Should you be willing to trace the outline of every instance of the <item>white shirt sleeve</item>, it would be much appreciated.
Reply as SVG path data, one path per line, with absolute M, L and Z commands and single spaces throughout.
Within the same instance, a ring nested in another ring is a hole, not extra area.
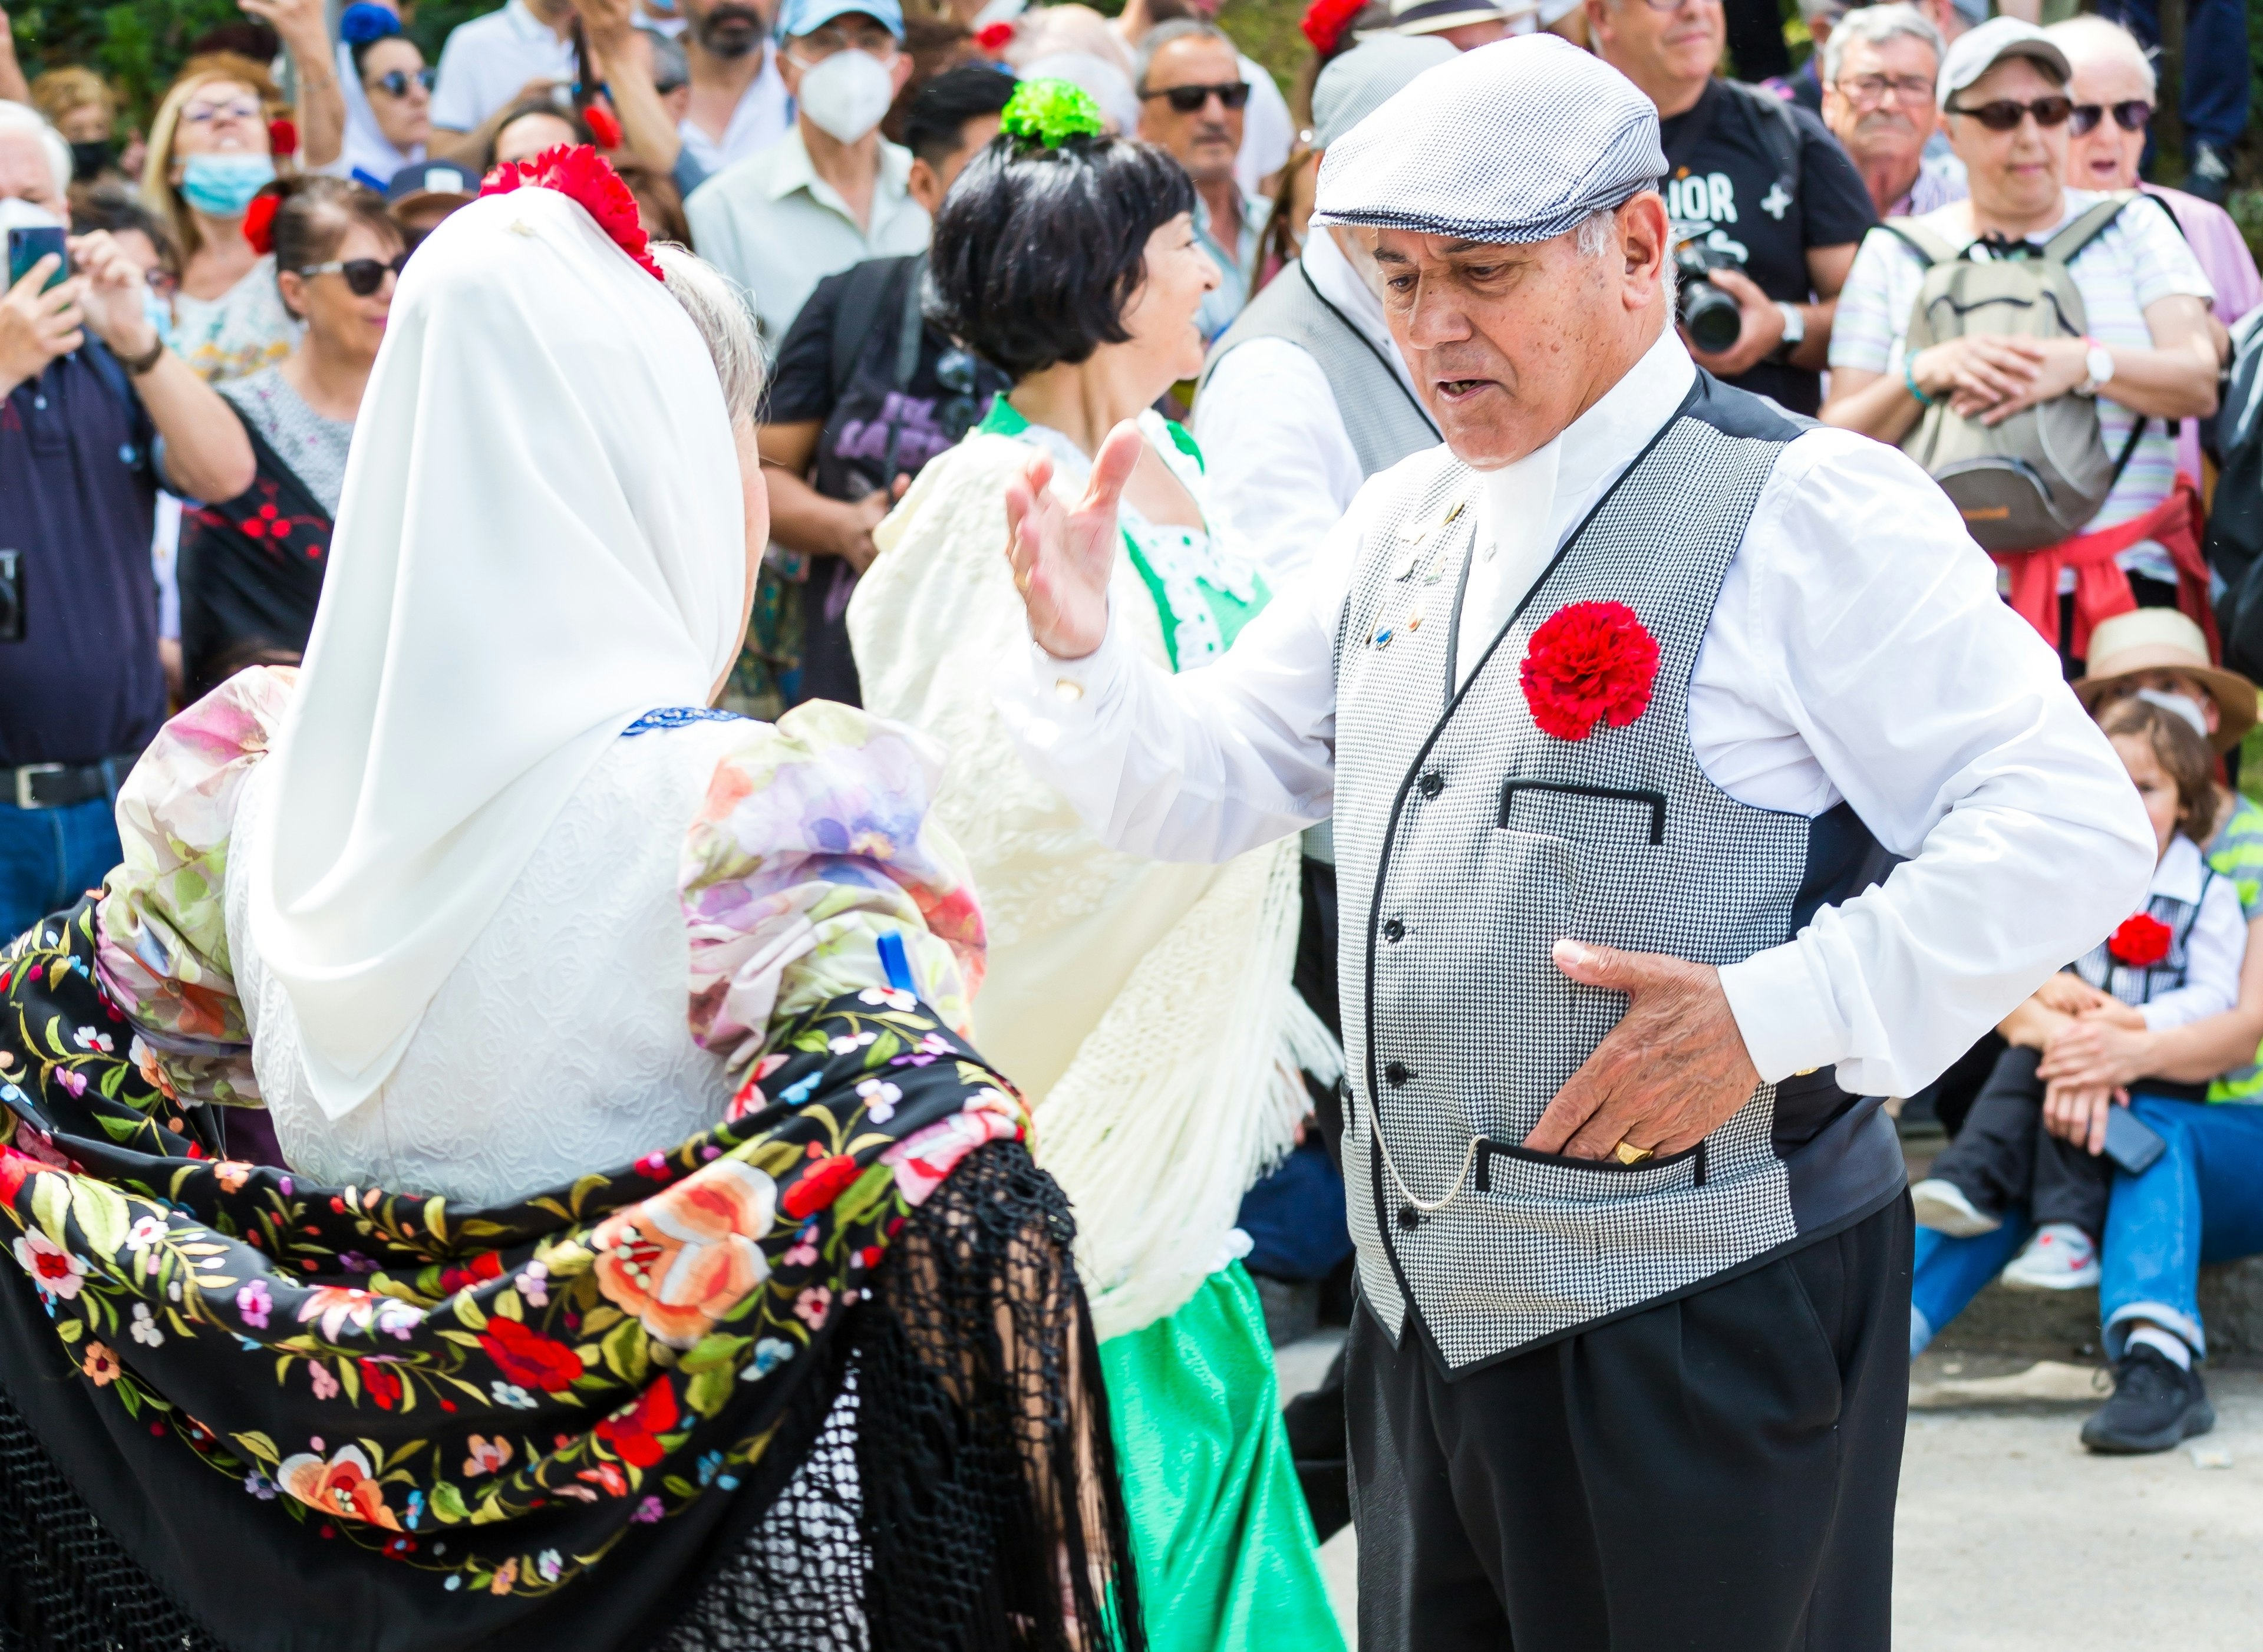
M 1276 596 L 1243 630 L 1222 661 L 1174 677 L 1139 656 L 1113 624 L 1099 649 L 1080 660 L 1060 661 L 1032 644 L 999 663 L 992 685 L 1002 718 L 1032 770 L 1062 793 L 1096 834 L 1113 847 L 1166 861 L 1218 862 L 1329 817 L 1333 808 L 1334 725 L 1334 645 L 1363 519 L 1362 497 L 1332 532 L 1303 581 Z
M 1855 1094 L 1909 1094 L 1932 1079 L 2055 969 L 2085 952 L 2144 900 L 2156 859 L 2151 830 L 2119 759 L 2063 681 L 2055 653 L 1997 598 L 1992 568 L 1945 497 L 1899 450 L 1844 431 L 1814 430 L 1788 446 L 1758 504 L 1701 655 L 1697 676 L 1742 684 L 1734 699 L 1739 745 L 1800 744 L 1888 850 L 1908 858 L 1882 885 L 1818 917 L 1793 939 L 1721 970 L 1722 982 L 1755 1067 L 1768 1081 L 1836 1063 L 1840 1084 Z M 1707 659 L 1723 647 L 1746 650 L 1745 663 Z
M 474 52 L 478 37 L 459 28 L 451 33 L 442 50 L 429 110 L 430 121 L 437 128 L 463 133 L 474 129 L 490 111 L 481 108 Z
M 1263 567 L 1269 582 L 1277 591 L 1302 576 L 1362 483 L 1362 470 L 1327 376 L 1307 350 L 1282 338 L 1258 338 L 1239 344 L 1221 358 L 1195 402 L 1193 432 L 1208 464 L 1209 503 Z
M 2236 1006 L 2248 931 L 2235 883 L 2219 874 L 2209 880 L 2187 939 L 2185 986 L 2159 996 L 2141 1009 L 2148 1029 L 2158 1032 L 2230 1011 Z

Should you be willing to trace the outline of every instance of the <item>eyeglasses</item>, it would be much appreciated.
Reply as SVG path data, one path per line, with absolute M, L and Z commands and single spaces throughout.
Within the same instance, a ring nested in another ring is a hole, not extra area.
M 2054 128 L 2066 123 L 2075 109 L 2071 99 L 2062 95 L 2054 95 L 2023 103 L 2010 99 L 1993 100 L 1976 107 L 1945 106 L 1944 113 L 1970 116 L 1990 132 L 2008 133 L 2020 126 L 2023 118 L 2031 115 L 2039 127 Z
M 223 103 L 190 105 L 183 107 L 179 118 L 182 122 L 194 126 L 201 126 L 221 120 L 257 121 L 263 112 L 258 102 L 249 99 L 239 99 Z
M 343 276 L 351 292 L 358 298 L 375 295 L 388 273 L 397 278 L 403 272 L 410 254 L 405 250 L 388 261 L 368 258 L 336 260 L 298 269 L 295 272 L 307 278 L 335 272 Z
M 149 268 L 144 274 L 145 284 L 156 297 L 170 299 L 178 288 L 179 279 L 177 274 L 161 264 Z
M 1225 109 L 1233 111 L 1243 110 L 1248 100 L 1252 88 L 1246 81 L 1223 84 L 1188 84 L 1153 90 L 1141 94 L 1143 100 L 1167 98 L 1175 112 L 1191 114 L 1202 110 L 1212 96 L 1216 96 Z
M 2123 131 L 2133 134 L 2144 131 L 2148 127 L 2154 105 L 2142 99 L 2130 99 L 2110 105 L 2091 104 L 2073 105 L 2071 117 L 2071 131 L 2076 135 L 2086 135 L 2097 128 L 2109 112 L 2115 121 Z
M 399 99 L 408 98 L 412 82 L 429 92 L 435 87 L 437 72 L 430 66 L 412 73 L 396 69 L 387 73 L 368 83 L 367 89 L 373 91 L 380 91 L 391 98 Z
M 1855 107 L 1867 110 L 1876 106 L 1891 98 L 1902 103 L 1932 105 L 1937 86 L 1932 78 L 1915 76 L 1895 77 L 1870 74 L 1839 83 L 1838 89 Z
M 806 65 L 812 65 L 847 49 L 859 49 L 885 63 L 892 63 L 899 53 L 899 41 L 884 29 L 874 28 L 852 34 L 838 27 L 824 26 L 805 35 L 794 37 L 789 45 L 792 56 Z

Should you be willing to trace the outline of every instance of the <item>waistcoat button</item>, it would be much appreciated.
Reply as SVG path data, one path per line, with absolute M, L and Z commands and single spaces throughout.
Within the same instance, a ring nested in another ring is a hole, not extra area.
M 1382 926 L 1382 932 L 1385 940 L 1392 943 L 1397 943 L 1404 938 L 1406 928 L 1402 921 L 1394 917 L 1385 921 Z
M 1407 1068 L 1402 1062 L 1393 1061 L 1385 1066 L 1384 1072 L 1385 1080 L 1389 1086 L 1395 1088 L 1403 1086 L 1411 1076 Z
M 1418 790 L 1424 798 L 1434 798 L 1442 791 L 1445 783 L 1442 776 L 1435 772 L 1424 773 L 1418 783 Z
M 1411 1205 L 1402 1205 L 1397 1214 L 1398 1225 L 1403 1229 L 1411 1230 L 1419 1226 L 1421 1220 L 1420 1213 Z

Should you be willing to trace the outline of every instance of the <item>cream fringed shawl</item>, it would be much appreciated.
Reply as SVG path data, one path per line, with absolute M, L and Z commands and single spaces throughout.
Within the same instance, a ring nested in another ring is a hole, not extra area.
M 1289 1147 L 1309 1103 L 1296 1071 L 1298 1052 L 1319 1067 L 1329 1039 L 1289 985 L 1299 910 L 1298 844 L 1289 838 L 1215 867 L 1150 862 L 1104 847 L 1059 794 L 1025 768 L 989 699 L 993 663 L 1030 643 L 1005 558 L 1004 484 L 1031 451 L 1011 438 L 977 434 L 929 465 L 874 537 L 881 554 L 859 582 L 847 616 L 866 708 L 935 735 L 950 750 L 935 813 L 968 856 L 989 936 L 988 974 L 974 1006 L 977 1047 L 1022 1088 L 1034 1112 L 1038 1158 L 1065 1186 L 1079 1220 L 1078 1257 L 1102 1338 L 1135 1330 L 1180 1308 L 1225 1259 L 1241 1195 Z M 1111 611 L 1146 655 L 1168 669 L 1156 605 L 1126 557 L 1117 560 Z

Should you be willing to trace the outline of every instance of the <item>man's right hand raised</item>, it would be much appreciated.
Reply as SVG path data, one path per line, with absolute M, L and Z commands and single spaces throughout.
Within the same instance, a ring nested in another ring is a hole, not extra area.
M 1009 533 L 1007 553 L 1035 641 L 1056 659 L 1080 659 L 1099 648 L 1108 627 L 1108 590 L 1118 542 L 1117 506 L 1124 489 L 1139 461 L 1145 439 L 1135 422 L 1124 421 L 1113 429 L 1095 456 L 1090 483 L 1075 507 L 1066 509 L 1049 489 L 1053 467 L 1048 456 L 1037 453 L 1007 487 L 1005 497 Z

